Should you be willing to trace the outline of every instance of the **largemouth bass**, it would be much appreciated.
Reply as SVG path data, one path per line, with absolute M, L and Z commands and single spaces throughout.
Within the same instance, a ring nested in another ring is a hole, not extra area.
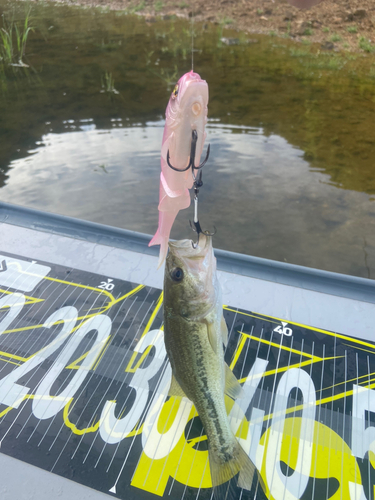
M 226 489 L 225 483 L 240 471 L 238 486 L 251 489 L 255 467 L 236 439 L 230 427 L 225 406 L 224 393 L 234 399 L 242 395 L 242 388 L 224 360 L 223 343 L 227 345 L 228 337 L 226 324 L 223 316 L 220 286 L 216 274 L 216 260 L 213 253 L 211 237 L 200 234 L 198 248 L 193 248 L 191 240 L 182 240 L 169 243 L 169 252 L 166 262 L 164 282 L 164 330 L 166 350 L 171 364 L 173 376 L 169 393 L 172 396 L 188 397 L 195 405 L 207 435 L 211 476 L 216 498 L 221 500 L 234 498 L 236 486 Z
M 160 244 L 160 248 L 158 268 L 164 262 L 168 249 L 168 242 L 172 226 L 179 211 L 189 207 L 191 202 L 189 190 L 193 185 L 193 178 L 191 169 L 181 171 L 188 166 L 190 158 L 192 134 L 193 129 L 197 132 L 197 139 L 194 162 L 195 167 L 199 165 L 204 143 L 206 137 L 205 126 L 207 121 L 208 85 L 197 73 L 191 71 L 180 78 L 171 95 L 166 111 L 166 118 L 161 151 L 161 168 L 159 198 L 159 218 L 158 229 L 148 246 Z M 167 163 L 167 156 L 168 150 L 171 164 L 180 171 L 173 170 Z

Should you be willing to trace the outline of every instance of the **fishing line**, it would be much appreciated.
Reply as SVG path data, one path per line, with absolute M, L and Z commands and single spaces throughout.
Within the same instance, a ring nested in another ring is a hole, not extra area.
M 194 69 L 194 8 L 192 3 L 191 20 L 191 56 L 192 68 L 192 72 Z

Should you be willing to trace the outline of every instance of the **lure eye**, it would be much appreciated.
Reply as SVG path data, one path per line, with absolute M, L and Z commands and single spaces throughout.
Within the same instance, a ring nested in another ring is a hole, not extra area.
M 177 86 L 175 86 L 173 91 L 172 92 L 172 96 L 171 94 L 172 99 L 176 99 L 176 98 L 178 94 L 179 88 L 178 84 L 175 85 Z
M 192 105 L 192 110 L 193 114 L 197 116 L 200 113 L 201 109 L 201 105 L 197 102 Z
M 173 269 L 170 274 L 173 281 L 179 282 L 183 280 L 184 274 L 183 270 L 181 268 L 177 267 L 178 268 Z

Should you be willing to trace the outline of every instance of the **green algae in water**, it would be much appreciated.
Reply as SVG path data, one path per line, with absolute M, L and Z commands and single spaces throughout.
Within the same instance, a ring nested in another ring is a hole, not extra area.
M 248 35 L 226 29 L 222 26 L 195 24 L 194 69 L 208 81 L 210 90 L 208 137 L 212 150 L 201 193 L 202 223 L 208 227 L 218 226 L 215 246 L 230 250 L 368 277 L 375 274 L 375 254 L 374 225 L 375 175 L 372 156 L 375 142 L 374 117 L 374 56 L 324 51 L 318 46 L 297 44 L 274 37 Z M 30 71 L 16 74 L 0 70 L 0 195 L 3 200 L 151 233 L 156 231 L 162 121 L 170 92 L 179 76 L 191 69 L 191 24 L 181 20 L 147 22 L 144 18 L 122 13 L 47 4 L 32 4 L 31 21 L 36 30 L 29 35 L 27 52 Z M 172 237 L 191 237 L 187 224 L 191 213 L 180 212 Z M 9 11 L 14 8 L 16 21 L 23 19 L 24 5 L 0 1 L 0 10 Z M 106 165 L 106 172 L 97 166 Z

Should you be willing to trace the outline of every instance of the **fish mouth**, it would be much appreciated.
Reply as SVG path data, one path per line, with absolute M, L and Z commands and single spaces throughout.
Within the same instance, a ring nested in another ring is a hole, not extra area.
M 191 259 L 201 259 L 206 257 L 206 255 L 210 253 L 210 249 L 212 252 L 212 240 L 211 236 L 206 235 L 202 232 L 199 236 L 199 240 L 197 245 L 193 247 L 193 241 L 189 239 L 180 240 L 172 242 L 172 241 L 169 242 L 169 246 L 171 253 L 182 259 L 186 258 Z
M 205 283 L 205 287 L 209 288 L 209 285 L 212 281 L 216 271 L 216 259 L 214 256 L 212 245 L 212 237 L 201 233 L 199 236 L 199 240 L 197 245 L 193 247 L 193 241 L 186 239 L 173 242 L 169 242 L 170 255 L 167 259 L 168 267 L 176 265 L 185 269 L 200 282 Z

